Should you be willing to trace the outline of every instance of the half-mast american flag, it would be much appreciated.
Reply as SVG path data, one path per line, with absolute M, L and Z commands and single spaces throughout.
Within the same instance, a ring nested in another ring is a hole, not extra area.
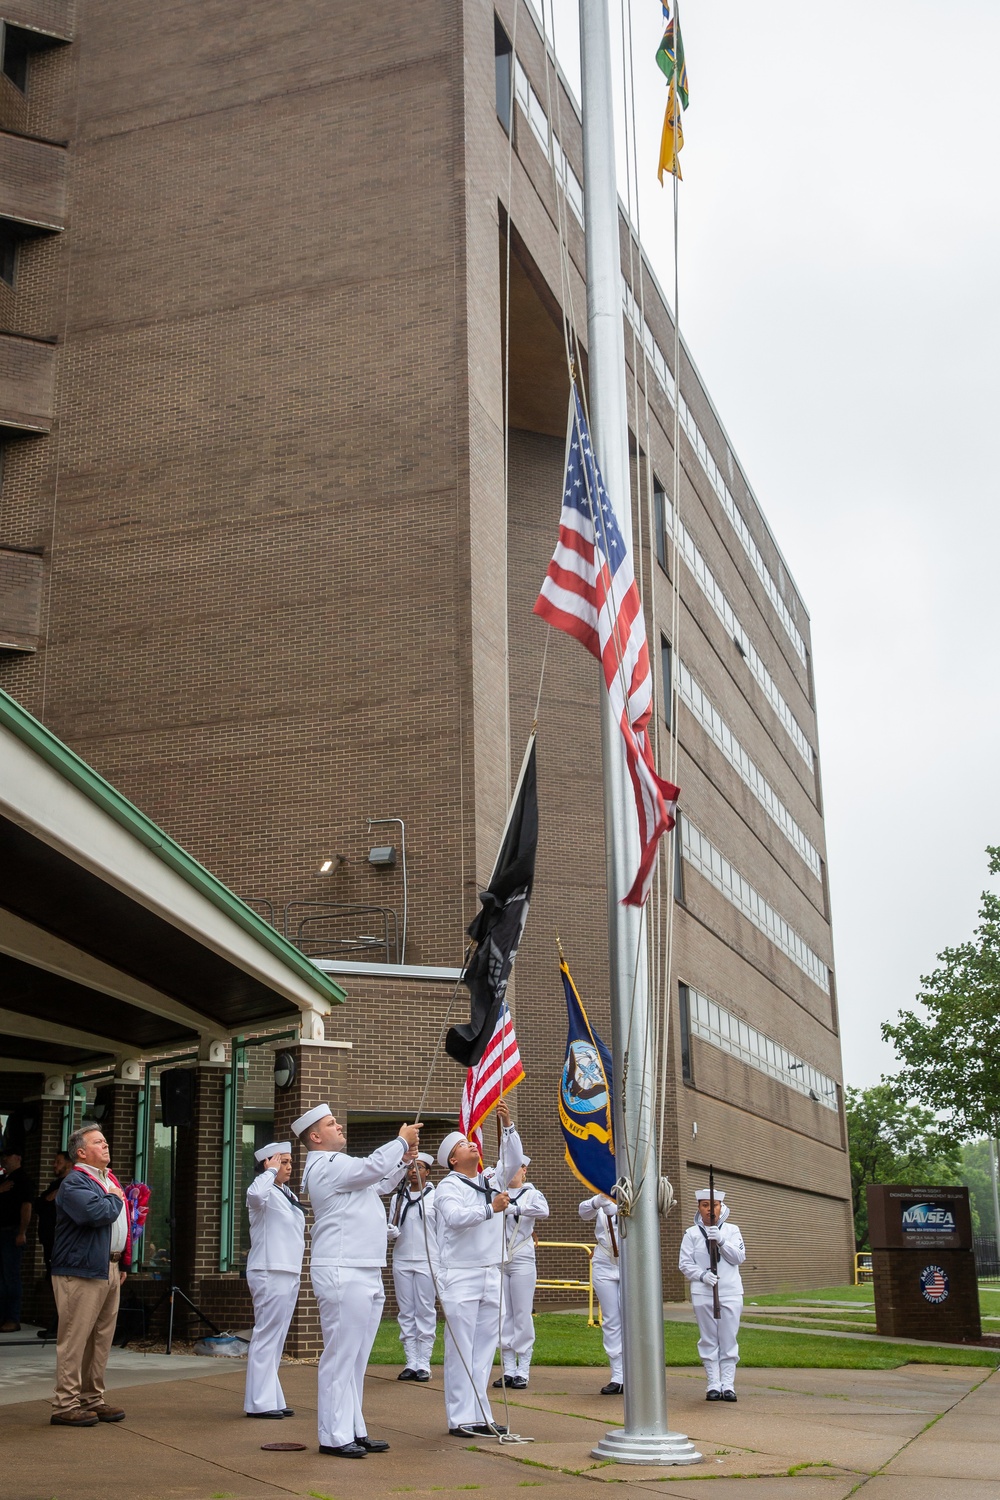
M 648 726 L 652 713 L 652 681 L 642 608 L 632 562 L 600 474 L 578 392 L 574 382 L 571 393 L 566 478 L 557 545 L 533 612 L 581 642 L 601 663 L 613 710 L 622 732 L 627 766 L 635 797 L 641 844 L 640 867 L 624 902 L 629 905 L 644 905 L 651 887 L 660 837 L 674 826 L 678 788 L 657 774 Z
M 495 1028 L 479 1063 L 468 1069 L 460 1108 L 459 1129 L 475 1141 L 483 1158 L 482 1122 L 503 1096 L 525 1078 L 509 1007 L 504 1001 Z

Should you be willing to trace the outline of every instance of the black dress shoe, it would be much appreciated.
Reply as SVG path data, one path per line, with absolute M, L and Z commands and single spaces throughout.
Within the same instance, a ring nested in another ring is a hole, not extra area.
M 612 1381 L 601 1388 L 600 1394 L 605 1395 L 620 1395 L 623 1391 L 623 1385 L 619 1382 Z
M 478 1436 L 485 1436 L 506 1435 L 509 1431 L 508 1427 L 498 1424 L 490 1424 L 482 1423 L 480 1424 L 472 1424 L 470 1428 L 471 1433 Z
M 511 1388 L 517 1390 L 523 1390 L 527 1388 L 528 1384 L 528 1380 L 524 1376 L 517 1375 L 508 1382 Z
M 513 1387 L 515 1379 L 513 1375 L 504 1374 L 492 1383 L 492 1388 L 496 1389 L 500 1389 L 504 1387 Z
M 727 1389 L 722 1392 L 722 1401 L 733 1403 L 737 1402 L 737 1395 L 733 1389 Z
M 367 1458 L 367 1450 L 358 1443 L 353 1442 L 338 1446 L 320 1444 L 319 1450 L 321 1454 L 353 1459 Z
M 449 1435 L 456 1437 L 468 1437 L 476 1434 L 476 1428 L 471 1424 L 467 1424 L 456 1427 L 449 1428 Z
M 722 1392 L 716 1389 L 707 1390 L 705 1400 L 711 1402 L 723 1400 Z
M 360 1446 L 368 1453 L 374 1453 L 388 1451 L 390 1447 L 388 1441 L 378 1440 L 373 1440 L 367 1436 L 355 1436 L 355 1443 Z
M 293 1409 L 286 1407 L 282 1409 L 282 1417 L 292 1417 L 296 1414 Z
M 410 1367 L 406 1367 L 397 1376 L 397 1381 L 414 1381 L 419 1379 L 419 1372 Z
M 431 1374 L 429 1370 L 418 1370 L 413 1373 L 412 1378 L 421 1383 L 427 1383 L 431 1378 Z
M 245 1415 L 249 1418 L 257 1419 L 278 1420 L 282 1419 L 286 1414 L 284 1410 L 271 1410 L 262 1412 L 247 1412 Z

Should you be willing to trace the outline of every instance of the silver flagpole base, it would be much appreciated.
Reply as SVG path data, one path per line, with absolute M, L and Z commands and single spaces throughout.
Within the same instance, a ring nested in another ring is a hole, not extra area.
M 655 1465 L 682 1465 L 703 1462 L 703 1457 L 684 1434 L 670 1432 L 659 1434 L 628 1433 L 624 1428 L 608 1431 L 591 1452 L 594 1457 L 624 1463 Z

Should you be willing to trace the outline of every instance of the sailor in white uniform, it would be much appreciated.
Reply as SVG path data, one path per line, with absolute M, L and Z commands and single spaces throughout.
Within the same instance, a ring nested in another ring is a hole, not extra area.
M 431 1266 L 437 1267 L 437 1245 L 434 1200 L 435 1190 L 429 1179 L 434 1157 L 422 1151 L 410 1167 L 406 1177 L 393 1194 L 389 1208 L 389 1239 L 393 1245 L 392 1272 L 405 1365 L 397 1380 L 425 1382 L 430 1379 L 430 1363 L 436 1331 L 435 1289 Z
M 320 1452 L 348 1458 L 365 1458 L 368 1453 L 385 1451 L 389 1444 L 369 1438 L 362 1410 L 364 1376 L 385 1300 L 381 1272 L 386 1263 L 387 1223 L 379 1193 L 392 1191 L 417 1153 L 419 1125 L 403 1125 L 397 1136 L 364 1159 L 346 1155 L 346 1132 L 323 1103 L 294 1121 L 292 1128 L 308 1148 L 302 1186 L 311 1203 L 314 1217 L 311 1233 L 311 1281 L 319 1306 L 324 1343 L 318 1374 L 318 1421 Z
M 622 1334 L 620 1294 L 620 1267 L 618 1241 L 617 1206 L 613 1198 L 598 1193 L 580 1202 L 579 1209 L 581 1219 L 595 1224 L 595 1244 L 592 1263 L 593 1283 L 601 1308 L 603 1345 L 610 1364 L 610 1381 L 600 1389 L 602 1395 L 620 1395 L 623 1389 Z
M 525 1155 L 522 1165 L 510 1180 L 509 1204 L 505 1212 L 506 1254 L 502 1269 L 503 1319 L 501 1337 L 503 1375 L 492 1383 L 495 1389 L 504 1386 L 521 1390 L 527 1388 L 534 1340 L 533 1301 L 537 1278 L 535 1246 L 533 1237 L 536 1222 L 549 1217 L 549 1206 L 541 1191 L 526 1181 L 530 1158 Z
M 496 1106 L 502 1129 L 498 1167 L 480 1172 L 478 1147 L 457 1131 L 446 1136 L 438 1151 L 438 1163 L 450 1172 L 436 1188 L 435 1201 L 439 1256 L 438 1289 L 446 1320 L 444 1355 L 445 1402 L 449 1433 L 454 1436 L 485 1435 L 504 1430 L 495 1425 L 486 1389 L 499 1337 L 502 1262 L 504 1255 L 504 1214 L 510 1200 L 504 1187 L 523 1162 L 523 1153 L 518 1135 L 503 1100 Z
M 254 1304 L 254 1328 L 248 1352 L 244 1407 L 247 1417 L 273 1419 L 295 1415 L 286 1404 L 278 1376 L 281 1356 L 298 1295 L 305 1237 L 305 1210 L 287 1185 L 292 1170 L 291 1142 L 271 1142 L 255 1152 L 255 1159 L 264 1167 L 249 1185 L 246 1196 L 250 1228 L 251 1246 L 247 1261 L 247 1281 Z
M 743 1304 L 743 1286 L 739 1268 L 747 1256 L 739 1227 L 728 1222 L 729 1208 L 724 1204 L 725 1192 L 715 1191 L 715 1214 L 713 1223 L 710 1191 L 707 1187 L 698 1190 L 694 1222 L 685 1232 L 680 1247 L 679 1268 L 691 1284 L 691 1299 L 700 1332 L 698 1352 L 705 1369 L 707 1383 L 706 1400 L 735 1402 L 737 1398 L 734 1387 L 736 1366 L 739 1359 L 738 1333 Z M 717 1272 L 712 1272 L 709 1246 L 713 1242 L 718 1246 Z M 713 1288 L 718 1285 L 720 1316 L 715 1319 Z

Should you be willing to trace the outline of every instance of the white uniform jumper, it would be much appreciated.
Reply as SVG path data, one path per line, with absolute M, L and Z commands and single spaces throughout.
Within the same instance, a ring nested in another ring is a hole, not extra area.
M 470 1178 L 453 1171 L 437 1186 L 435 1197 L 439 1260 L 438 1289 L 446 1319 L 444 1365 L 445 1406 L 449 1429 L 493 1422 L 487 1387 L 499 1335 L 502 1263 L 504 1250 L 504 1215 L 492 1213 L 492 1198 L 516 1172 L 524 1160 L 520 1139 L 514 1126 L 504 1129 L 498 1166 Z
M 403 1138 L 396 1138 L 361 1160 L 340 1152 L 309 1151 L 301 1184 L 312 1204 L 314 1220 L 311 1230 L 311 1281 L 319 1306 L 324 1344 L 318 1372 L 318 1432 L 321 1446 L 343 1447 L 368 1434 L 362 1410 L 364 1375 L 380 1319 L 384 1298 L 381 1270 L 386 1265 L 387 1221 L 379 1190 L 390 1192 L 406 1171 L 401 1159 L 408 1149 Z
M 537 1275 L 535 1247 L 532 1237 L 536 1221 L 549 1218 L 549 1205 L 540 1190 L 527 1183 L 511 1194 L 511 1202 L 505 1214 L 507 1250 L 503 1268 L 502 1285 L 504 1313 L 501 1338 L 501 1346 L 504 1375 L 528 1379 L 534 1341 L 533 1304 Z
M 743 1239 L 737 1225 L 726 1222 L 730 1210 L 723 1203 L 720 1214 L 719 1258 L 717 1266 L 720 1318 L 714 1318 L 712 1288 L 701 1280 L 703 1274 L 710 1271 L 708 1240 L 699 1213 L 683 1236 L 679 1256 L 679 1268 L 691 1284 L 691 1298 L 700 1333 L 698 1352 L 705 1368 L 708 1391 L 732 1390 L 739 1356 L 738 1333 L 743 1304 L 743 1287 L 739 1269 L 746 1255 Z
M 604 1349 L 609 1361 L 611 1383 L 623 1384 L 622 1335 L 620 1296 L 620 1264 L 618 1250 L 617 1204 L 599 1193 L 580 1202 L 579 1213 L 581 1219 L 595 1224 L 595 1246 L 592 1265 L 594 1290 L 598 1297 L 602 1318 L 602 1336 Z
M 247 1281 L 254 1305 L 254 1328 L 248 1352 L 244 1410 L 249 1413 L 284 1411 L 286 1404 L 278 1374 L 283 1348 L 298 1296 L 305 1238 L 305 1211 L 286 1186 L 277 1186 L 275 1168 L 261 1172 L 249 1185 L 246 1196 L 250 1225 L 251 1247 L 247 1261 Z
M 420 1192 L 401 1187 L 390 1203 L 390 1236 L 393 1240 L 392 1273 L 398 1311 L 398 1320 L 406 1367 L 419 1372 L 429 1372 L 436 1330 L 435 1288 L 428 1255 L 437 1271 L 437 1248 L 434 1186 L 427 1184 Z M 392 1232 L 398 1205 L 398 1217 L 395 1237 Z

